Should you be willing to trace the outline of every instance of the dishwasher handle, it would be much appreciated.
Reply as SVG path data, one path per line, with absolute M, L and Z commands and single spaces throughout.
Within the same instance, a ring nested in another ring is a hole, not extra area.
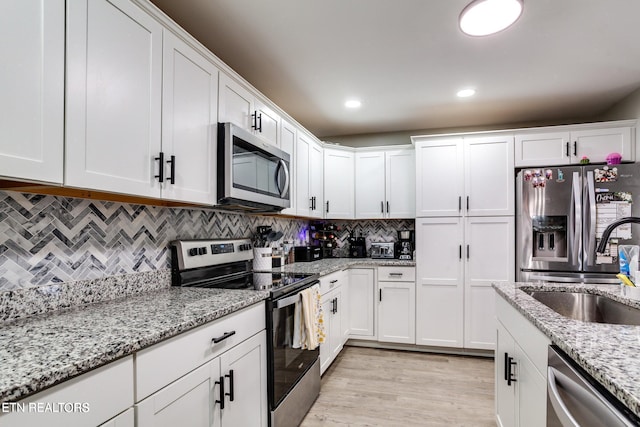
M 581 427 L 579 425 L 565 404 L 560 395 L 557 385 L 557 375 L 562 375 L 558 370 L 550 366 L 549 365 L 547 374 L 548 388 L 548 396 L 555 413 L 563 427 Z

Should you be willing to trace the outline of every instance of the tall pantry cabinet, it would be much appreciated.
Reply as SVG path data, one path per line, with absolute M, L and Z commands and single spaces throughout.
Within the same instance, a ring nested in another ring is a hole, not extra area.
M 434 346 L 491 350 L 495 348 L 494 299 L 491 283 L 495 281 L 512 281 L 514 277 L 514 173 L 513 134 L 497 134 L 467 136 L 413 137 L 416 149 L 416 247 L 417 262 L 416 295 L 418 309 L 416 313 L 416 344 Z

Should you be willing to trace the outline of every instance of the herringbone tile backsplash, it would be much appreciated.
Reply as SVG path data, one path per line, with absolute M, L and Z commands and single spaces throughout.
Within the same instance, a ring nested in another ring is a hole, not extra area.
M 305 220 L 289 219 L 255 215 L 248 215 L 208 210 L 170 208 L 8 192 L 0 192 L 0 291 L 31 287 L 52 283 L 92 279 L 124 274 L 169 268 L 168 242 L 175 239 L 208 238 L 234 238 L 251 237 L 258 225 L 268 225 L 284 233 L 284 239 L 294 240 L 309 223 Z
M 268 225 L 284 233 L 284 239 L 303 245 L 308 222 L 304 220 L 196 209 L 181 209 L 9 192 L 0 192 L 0 291 L 33 287 L 52 283 L 94 279 L 139 272 L 151 271 L 169 268 L 168 242 L 175 239 L 208 238 L 234 238 L 251 237 L 258 225 Z M 395 241 L 397 229 L 414 228 L 414 220 L 370 221 L 338 221 L 341 229 L 338 246 L 347 246 L 348 230 L 354 230 L 367 237 L 367 241 Z M 336 250 L 336 256 L 345 255 L 346 251 Z

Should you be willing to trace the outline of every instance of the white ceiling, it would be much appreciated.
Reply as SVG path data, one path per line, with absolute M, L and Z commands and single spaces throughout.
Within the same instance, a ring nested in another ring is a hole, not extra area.
M 247 80 L 318 137 L 406 130 L 477 126 L 584 118 L 598 114 L 640 86 L 640 0 L 524 0 L 524 13 L 514 26 L 498 34 L 481 38 L 466 37 L 457 27 L 458 16 L 469 0 L 151 0 Z M 458 89 L 471 86 L 477 88 L 477 96 L 460 100 L 454 95 Z M 358 111 L 347 111 L 342 104 L 349 97 L 361 98 L 363 105 Z

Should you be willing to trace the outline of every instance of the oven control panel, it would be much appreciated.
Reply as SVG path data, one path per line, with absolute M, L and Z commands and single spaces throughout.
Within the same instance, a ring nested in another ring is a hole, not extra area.
M 232 240 L 180 240 L 171 242 L 170 245 L 175 247 L 180 270 L 217 265 L 232 262 L 251 260 L 253 257 L 252 245 L 250 239 L 236 239 Z

